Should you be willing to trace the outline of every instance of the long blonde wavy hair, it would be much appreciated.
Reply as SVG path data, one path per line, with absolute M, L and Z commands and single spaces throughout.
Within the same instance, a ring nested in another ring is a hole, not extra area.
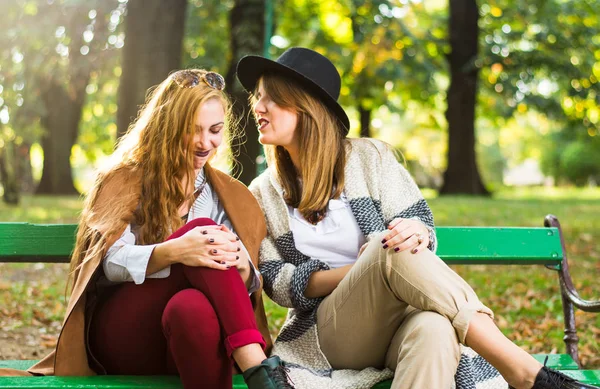
M 85 257 L 89 258 L 92 253 L 88 250 L 100 239 L 97 232 L 88 228 L 93 217 L 98 217 L 98 212 L 94 208 L 101 186 L 121 170 L 141 172 L 141 199 L 134 213 L 135 222 L 139 229 L 137 244 L 145 245 L 161 242 L 173 231 L 184 223 L 177 213 L 182 203 L 193 198 L 193 193 L 189 193 L 182 185 L 192 182 L 195 178 L 193 163 L 194 145 L 191 141 L 195 133 L 196 115 L 201 104 L 211 99 L 218 99 L 223 105 L 226 115 L 224 133 L 225 143 L 235 136 L 235 128 L 230 101 L 224 91 L 214 89 L 202 80 L 207 71 L 199 69 L 187 69 L 172 74 L 155 88 L 150 90 L 145 104 L 139 112 L 137 119 L 131 124 L 126 134 L 118 141 L 115 151 L 105 166 L 99 170 L 96 180 L 86 199 L 80 219 L 77 239 L 71 262 L 71 274 L 76 277 L 77 270 Z M 110 201 L 111 215 L 117 215 L 125 209 L 131 206 L 132 199 L 127 196 L 123 196 Z M 198 85 L 193 87 L 181 87 L 174 79 L 181 72 L 189 72 L 199 77 Z M 114 222 L 113 219 L 100 222 L 104 224 Z M 109 232 L 111 227 L 106 228 Z
M 341 124 L 334 114 L 317 98 L 312 95 L 295 80 L 275 74 L 266 73 L 261 79 L 263 88 L 271 100 L 281 107 L 293 110 L 297 113 L 297 131 L 299 142 L 299 150 L 300 171 L 296 170 L 288 153 L 283 146 L 269 145 L 264 146 L 267 162 L 275 171 L 284 189 L 286 202 L 299 210 L 305 219 L 314 224 L 321 220 L 326 214 L 330 198 L 339 198 L 344 188 L 345 179 L 344 170 L 346 162 L 346 149 L 347 141 L 340 128 Z M 253 104 L 257 98 L 251 97 Z

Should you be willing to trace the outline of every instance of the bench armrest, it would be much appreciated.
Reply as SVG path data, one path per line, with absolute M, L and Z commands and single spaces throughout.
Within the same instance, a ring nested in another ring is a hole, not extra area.
M 559 275 L 561 286 L 562 295 L 569 300 L 576 307 L 587 312 L 600 312 L 600 300 L 585 300 L 580 297 L 575 287 L 570 274 L 569 269 L 567 253 L 565 243 L 560 224 L 556 216 L 552 215 L 547 215 L 544 221 L 544 225 L 547 227 L 555 227 L 559 229 L 560 239 L 563 251 L 563 258 Z

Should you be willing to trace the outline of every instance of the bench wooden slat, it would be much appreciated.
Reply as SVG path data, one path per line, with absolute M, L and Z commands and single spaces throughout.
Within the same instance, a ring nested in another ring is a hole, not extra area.
M 52 224 L 8 223 L 0 223 L 0 262 L 69 262 L 69 258 L 74 247 L 75 237 L 76 225 L 72 224 Z
M 112 389 L 183 389 L 179 378 L 175 376 L 94 376 L 92 377 L 0 377 L 0 388 L 3 389 Z M 236 389 L 242 389 L 242 387 L 233 387 Z
M 179 377 L 159 376 L 96 376 L 94 377 L 0 377 L 0 389 L 7 389 L 123 389 L 182 389 Z M 596 370 L 565 370 L 564 373 L 581 382 L 593 385 L 600 385 L 600 371 Z M 247 389 L 241 376 L 238 375 L 234 377 L 233 389 Z M 389 389 L 391 384 L 391 380 L 376 384 L 372 389 Z
M 600 385 L 600 370 L 560 370 L 565 374 L 583 383 L 591 385 Z M 381 382 L 372 387 L 372 389 L 390 389 L 392 380 Z
M 127 388 L 136 389 L 181 389 L 181 384 L 178 377 L 168 376 L 98 376 L 94 377 L 0 377 L 0 389 L 39 389 L 43 388 L 52 389 L 97 389 L 123 389 Z M 590 384 L 600 384 L 600 371 L 594 370 L 579 371 L 577 365 L 568 354 L 549 354 L 547 366 L 557 370 L 561 370 L 581 381 Z M 0 361 L 0 368 L 9 368 L 25 370 L 37 362 L 30 360 L 20 361 Z M 233 389 L 246 389 L 242 375 L 235 375 L 233 381 Z M 389 389 L 391 384 L 390 380 L 376 384 L 372 389 Z M 547 354 L 533 354 L 534 358 L 543 363 Z
M 559 265 L 563 255 L 557 228 L 520 228 L 480 227 L 438 227 L 436 230 L 439 243 L 438 255 L 448 264 L 534 264 Z M 49 225 L 22 223 L 0 223 L 0 262 L 68 262 L 74 244 L 76 224 L 56 225 Z
M 545 358 L 548 357 L 547 366 L 554 369 L 561 370 L 578 370 L 578 366 L 571 356 L 567 354 L 531 354 L 535 359 L 541 363 L 545 363 Z M 26 370 L 39 361 L 34 360 L 0 360 L 0 368 L 8 368 L 20 370 Z
M 559 264 L 563 257 L 558 228 L 529 228 L 473 227 L 440 227 L 435 230 L 439 243 L 438 255 L 446 262 L 450 264 L 539 264 L 555 265 Z
M 596 386 L 600 385 L 600 370 L 569 370 L 564 372 L 565 374 L 581 382 L 592 385 L 596 385 Z
M 546 357 L 548 357 L 546 364 L 549 368 L 560 370 L 577 370 L 580 368 L 577 364 L 569 354 L 532 354 L 533 357 L 538 361 L 543 364 L 545 361 Z

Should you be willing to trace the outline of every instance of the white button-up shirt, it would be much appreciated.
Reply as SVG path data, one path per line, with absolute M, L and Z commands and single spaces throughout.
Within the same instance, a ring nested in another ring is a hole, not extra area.
M 132 281 L 139 285 L 147 278 L 167 278 L 170 274 L 170 266 L 152 274 L 146 275 L 148 263 L 156 244 L 148 245 L 136 245 L 137 235 L 135 225 L 128 225 L 121 236 L 109 249 L 103 260 L 103 268 L 106 278 L 114 283 Z M 214 192 L 207 182 L 203 189 L 194 202 L 188 214 L 188 221 L 198 218 L 205 217 L 212 219 L 215 223 L 224 225 L 233 231 L 233 228 L 215 191 Z M 249 259 L 253 280 L 248 293 L 252 293 L 260 287 L 260 274 Z M 204 181 L 204 168 L 195 179 L 195 187 L 199 188 Z M 242 248 L 250 259 L 249 253 L 240 241 Z
M 315 225 L 308 222 L 297 209 L 288 205 L 288 213 L 290 225 L 296 247 L 300 252 L 312 258 L 318 259 L 326 263 L 331 267 L 335 268 L 354 263 L 357 259 L 359 251 L 366 240 L 356 221 L 346 197 L 343 193 L 340 199 L 330 199 L 326 217 Z

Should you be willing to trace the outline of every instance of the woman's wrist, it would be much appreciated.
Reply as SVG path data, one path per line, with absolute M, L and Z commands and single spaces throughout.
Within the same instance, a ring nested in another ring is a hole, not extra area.
M 173 255 L 174 248 L 173 245 L 174 240 L 171 240 L 160 243 L 156 245 L 152 255 L 156 261 L 163 263 L 166 265 L 171 265 L 177 262 L 176 261 L 177 255 Z
M 247 256 L 242 250 L 239 254 L 240 258 L 239 263 L 237 267 L 240 272 L 249 272 L 250 270 L 250 266 L 249 262 L 250 260 Z
M 317 271 L 311 274 L 306 288 L 304 294 L 308 298 L 314 298 L 327 296 L 338 286 L 341 281 L 350 270 L 353 265 L 346 265 L 339 268 Z
M 421 222 L 424 226 L 426 231 L 425 234 L 428 238 L 429 239 L 429 243 L 430 245 L 432 241 L 433 242 L 435 236 L 435 232 L 433 228 L 430 227 L 426 224 L 422 222 Z
M 254 273 L 249 263 L 250 259 L 244 254 L 241 253 L 239 263 L 237 267 L 239 273 L 247 289 L 248 289 L 252 286 Z

